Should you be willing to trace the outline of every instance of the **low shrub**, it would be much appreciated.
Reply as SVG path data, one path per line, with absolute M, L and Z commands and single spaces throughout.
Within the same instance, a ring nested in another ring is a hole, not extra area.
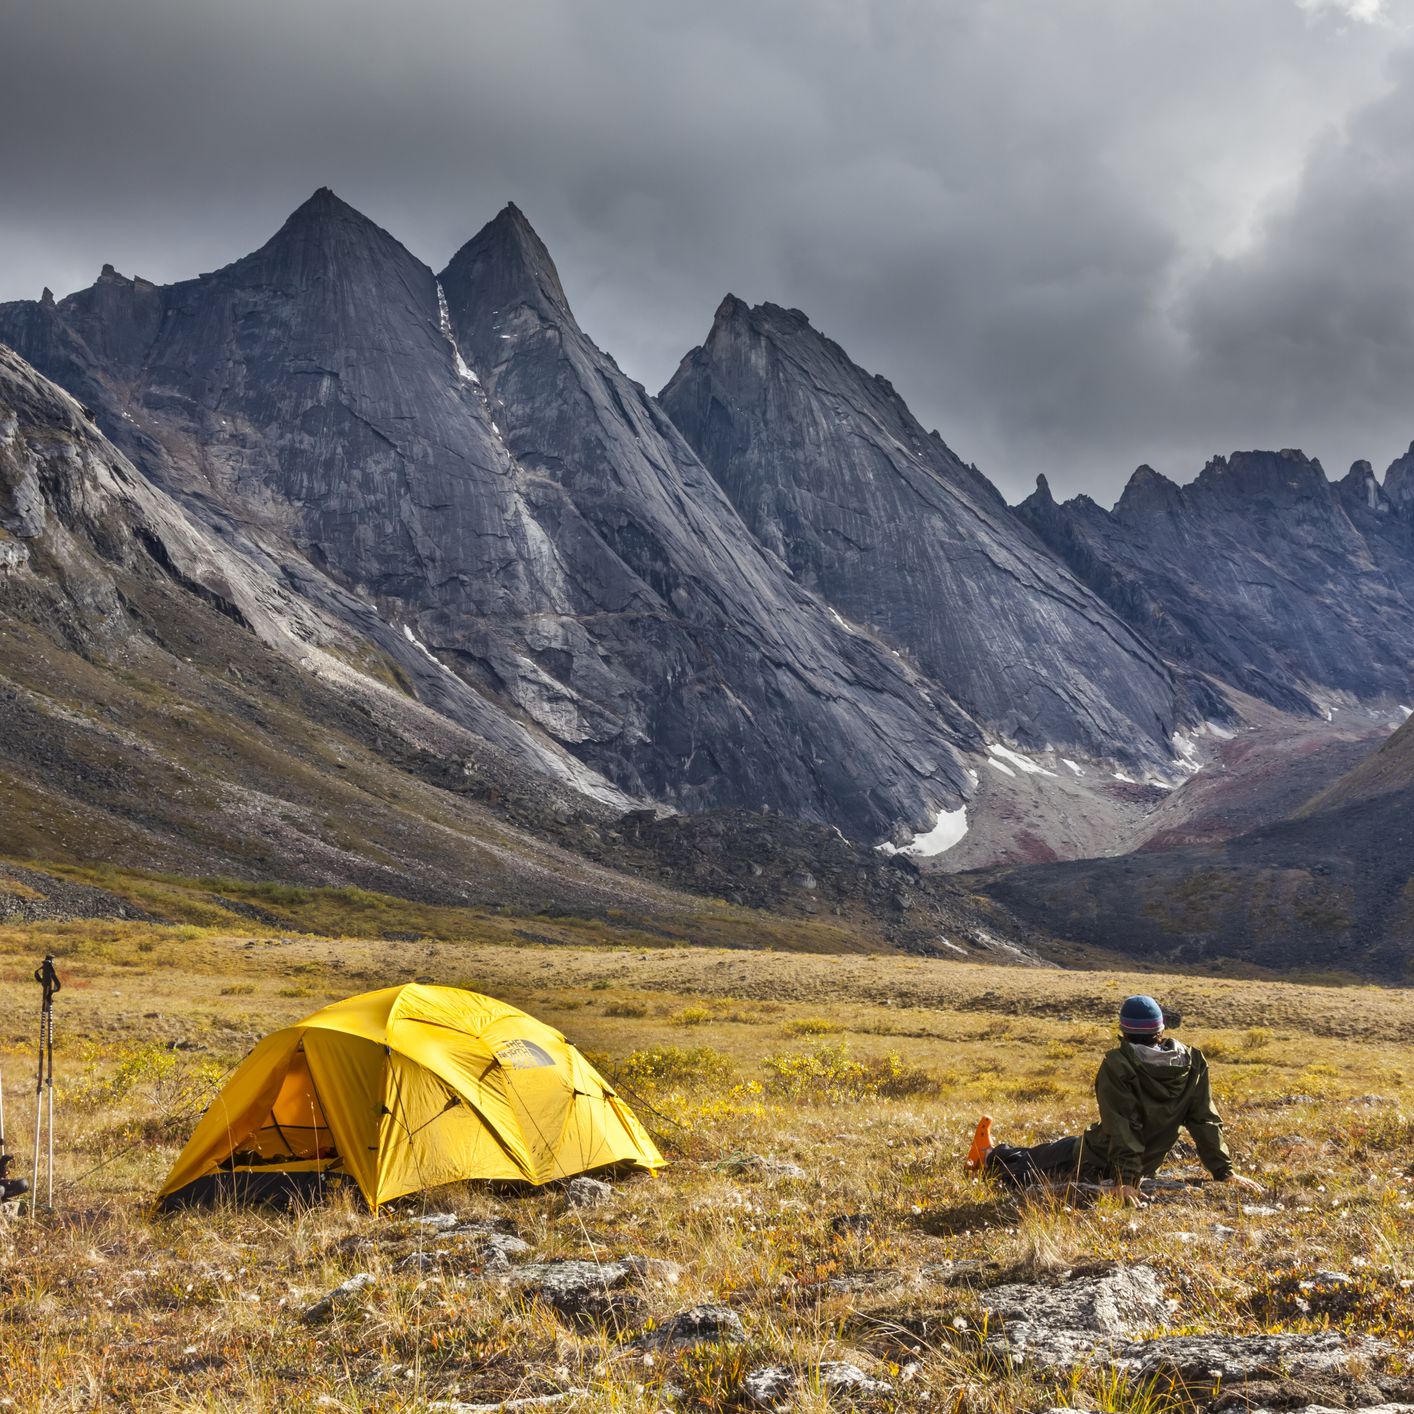
M 788 1035 L 799 1036 L 822 1035 L 838 1033 L 845 1029 L 842 1024 L 827 1018 L 819 1017 L 806 1017 L 792 1020 L 786 1023 L 785 1031 Z
M 623 1085 L 652 1089 L 692 1082 L 709 1082 L 726 1080 L 734 1073 L 733 1064 L 728 1057 L 709 1047 L 680 1048 L 675 1046 L 665 1046 L 634 1052 L 609 1068 Z
M 927 1070 L 907 1063 L 896 1053 L 859 1059 L 852 1055 L 846 1042 L 808 1052 L 790 1052 L 766 1057 L 762 1062 L 768 1073 L 767 1087 L 771 1090 L 795 1101 L 815 1099 L 832 1101 L 880 1097 L 899 1098 L 937 1092 L 940 1087 L 937 1077 Z

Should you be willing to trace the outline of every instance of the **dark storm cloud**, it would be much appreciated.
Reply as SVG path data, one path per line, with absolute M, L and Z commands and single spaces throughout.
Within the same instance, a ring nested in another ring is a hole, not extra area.
M 865 365 L 890 377 L 923 419 L 1015 496 L 1043 469 L 1059 488 L 1111 495 L 1140 459 L 1186 479 L 1210 453 L 1241 445 L 1302 443 L 1335 471 L 1356 454 L 1384 459 L 1414 436 L 1414 242 L 1408 241 L 1414 92 L 1398 0 L 876 0 L 727 0 L 691 7 L 655 0 L 535 0 L 482 4 L 246 0 L 239 6 L 176 0 L 47 0 L 5 18 L 5 200 L 0 209 L 0 298 L 88 284 L 103 261 L 164 281 L 220 265 L 257 246 L 316 185 L 329 184 L 437 267 L 508 199 L 521 204 L 551 247 L 583 324 L 652 390 L 705 331 L 723 293 L 799 306 Z

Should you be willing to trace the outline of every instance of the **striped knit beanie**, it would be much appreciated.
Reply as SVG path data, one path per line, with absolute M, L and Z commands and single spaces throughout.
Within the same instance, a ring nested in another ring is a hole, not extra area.
M 1136 995 L 1126 998 L 1121 1007 L 1119 1016 L 1120 1030 L 1127 1036 L 1143 1039 L 1151 1038 L 1163 1031 L 1165 1023 L 1163 1010 L 1153 998 L 1147 995 Z

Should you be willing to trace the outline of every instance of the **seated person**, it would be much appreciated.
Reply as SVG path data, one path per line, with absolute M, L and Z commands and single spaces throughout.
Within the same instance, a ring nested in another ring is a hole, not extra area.
M 1115 1182 L 1115 1195 L 1132 1205 L 1140 1202 L 1140 1180 L 1154 1174 L 1177 1142 L 1180 1128 L 1187 1128 L 1203 1164 L 1215 1180 L 1230 1182 L 1248 1192 L 1261 1193 L 1259 1184 L 1234 1172 L 1222 1121 L 1213 1104 L 1207 1064 L 1201 1052 L 1165 1034 L 1178 1018 L 1167 1017 L 1155 999 L 1143 994 L 1126 998 L 1119 1012 L 1120 1043 L 1103 1057 L 1094 1085 L 1100 1118 L 1082 1134 L 1027 1148 L 992 1143 L 990 1116 L 980 1120 L 966 1162 L 969 1169 L 990 1174 L 1013 1188 L 1048 1182 Z

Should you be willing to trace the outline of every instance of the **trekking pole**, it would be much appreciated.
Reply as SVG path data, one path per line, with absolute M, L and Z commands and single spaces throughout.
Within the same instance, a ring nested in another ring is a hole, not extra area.
M 35 1102 L 35 1122 L 33 1168 L 33 1180 L 31 1186 L 31 1214 L 35 1215 L 38 1195 L 42 1121 L 47 1107 L 48 1129 L 48 1166 L 47 1175 L 48 1207 L 53 1207 L 53 1030 L 52 1007 L 53 997 L 61 988 L 52 953 L 46 957 L 34 974 L 34 980 L 42 986 L 42 993 Z

